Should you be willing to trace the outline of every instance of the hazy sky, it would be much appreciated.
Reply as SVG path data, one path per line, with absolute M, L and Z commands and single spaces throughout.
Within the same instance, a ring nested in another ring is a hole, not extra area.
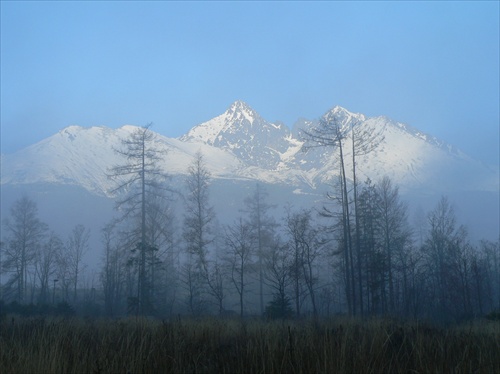
M 221 114 L 234 100 L 244 100 L 269 121 L 281 120 L 291 127 L 299 117 L 317 118 L 335 105 L 370 116 L 385 115 L 438 137 L 489 163 L 499 164 L 499 80 L 499 2 L 159 2 L 1 2 L 1 144 L 3 153 L 10 153 L 44 138 L 69 125 L 118 127 L 125 124 L 143 125 L 154 122 L 153 130 L 167 136 L 178 137 L 195 125 Z

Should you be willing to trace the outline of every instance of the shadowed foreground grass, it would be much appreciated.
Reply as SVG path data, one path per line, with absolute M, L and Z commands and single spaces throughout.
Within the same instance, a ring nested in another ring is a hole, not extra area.
M 382 320 L 364 322 L 344 320 L 323 321 L 318 324 L 292 321 L 270 322 L 205 319 L 168 322 L 144 319 L 108 320 L 85 321 L 81 319 L 67 320 L 18 320 L 4 320 L 0 326 L 0 373 L 7 373 L 266 373 L 385 373 L 389 372 L 406 373 L 446 372 L 465 373 L 489 373 L 500 372 L 500 326 L 498 322 L 483 322 L 455 328 L 443 329 L 414 324 L 399 324 Z

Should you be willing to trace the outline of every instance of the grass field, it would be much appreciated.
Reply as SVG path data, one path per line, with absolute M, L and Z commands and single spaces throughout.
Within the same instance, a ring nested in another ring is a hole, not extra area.
M 342 319 L 335 319 L 314 323 L 305 321 L 282 321 L 276 322 L 205 319 L 180 319 L 170 322 L 148 319 L 95 320 L 73 319 L 24 319 L 7 317 L 1 322 L 0 337 L 0 373 L 391 373 L 500 373 L 500 323 L 485 321 L 444 329 L 424 325 L 399 323 L 383 320 L 362 321 Z

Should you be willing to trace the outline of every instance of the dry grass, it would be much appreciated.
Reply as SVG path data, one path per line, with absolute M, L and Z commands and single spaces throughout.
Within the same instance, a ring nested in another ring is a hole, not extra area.
M 399 324 L 382 320 L 362 322 L 351 320 L 332 320 L 314 324 L 307 322 L 270 322 L 205 319 L 201 320 L 180 320 L 169 322 L 145 319 L 107 320 L 85 321 L 81 319 L 67 320 L 17 320 L 13 323 L 8 319 L 1 322 L 0 339 L 0 373 L 247 373 L 446 373 L 489 373 L 500 372 L 500 325 L 496 322 L 484 322 L 444 330 L 415 324 Z

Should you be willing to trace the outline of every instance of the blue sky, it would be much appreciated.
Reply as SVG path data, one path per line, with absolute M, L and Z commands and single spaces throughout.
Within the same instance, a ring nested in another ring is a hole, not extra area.
M 155 131 L 172 138 L 182 135 L 195 125 L 221 114 L 234 100 L 244 100 L 269 121 L 281 120 L 291 127 L 299 117 L 317 118 L 336 104 L 369 116 L 385 115 L 438 137 L 489 163 L 499 164 L 499 86 L 499 2 L 139 2 L 1 2 L 1 144 L 3 153 L 10 153 L 51 135 L 69 125 L 118 127 L 125 124 L 144 125 L 153 121 Z

